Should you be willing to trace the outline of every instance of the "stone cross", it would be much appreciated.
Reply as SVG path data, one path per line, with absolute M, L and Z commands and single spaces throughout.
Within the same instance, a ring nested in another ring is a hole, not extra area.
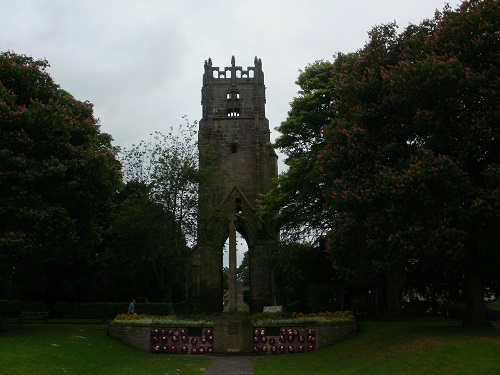
M 229 286 L 228 295 L 229 293 L 228 310 L 231 312 L 237 312 L 237 286 L 236 269 L 237 261 L 236 256 L 237 252 L 236 247 L 236 227 L 234 222 L 235 218 L 233 215 L 229 219 L 229 275 L 228 282 Z

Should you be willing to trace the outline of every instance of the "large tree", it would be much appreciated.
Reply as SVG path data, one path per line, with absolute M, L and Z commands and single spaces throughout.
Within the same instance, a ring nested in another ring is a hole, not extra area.
M 205 196 L 199 197 L 199 187 L 201 180 L 211 187 L 206 193 L 210 195 L 219 187 L 218 180 L 221 174 L 211 165 L 207 166 L 206 172 L 202 173 L 199 167 L 199 153 L 206 155 L 205 159 L 211 162 L 216 151 L 212 143 L 198 144 L 197 139 L 197 126 L 196 122 L 192 124 L 184 117 L 185 123 L 175 129 L 171 127 L 169 133 L 155 132 L 149 141 L 142 141 L 128 149 L 123 149 L 121 155 L 125 182 L 136 181 L 144 183 L 149 187 L 152 200 L 160 204 L 176 218 L 178 227 L 176 230 L 191 244 L 197 243 L 197 225 L 199 204 L 205 204 Z
M 151 187 L 141 182 L 131 181 L 125 185 L 118 195 L 119 201 L 115 210 L 109 232 L 111 241 L 109 248 L 99 259 L 105 268 L 104 270 L 111 288 L 108 292 L 114 299 L 123 298 L 131 299 L 144 297 L 152 300 L 173 301 L 183 300 L 185 296 L 185 280 L 190 258 L 190 253 L 187 247 L 183 234 L 178 232 L 178 222 L 171 212 L 167 211 L 161 203 L 155 201 L 151 193 Z M 121 290 L 117 295 L 116 290 Z
M 34 298 L 70 298 L 78 289 L 72 281 L 83 271 L 102 237 L 102 221 L 110 207 L 114 193 L 121 179 L 119 163 L 116 159 L 111 146 L 111 137 L 100 132 L 98 121 L 93 117 L 92 104 L 79 101 L 58 86 L 47 72 L 48 62 L 9 52 L 0 53 L 0 257 L 2 284 L 2 294 L 17 293 L 17 297 Z M 71 284 L 71 290 L 65 290 Z
M 260 205 L 261 213 L 272 223 L 281 230 L 282 241 L 317 242 L 325 235 L 327 226 L 324 214 L 324 198 L 321 191 L 324 186 L 323 177 L 316 162 L 318 152 L 324 145 L 321 129 L 331 116 L 330 102 L 332 94 L 329 81 L 332 64 L 326 61 L 316 61 L 305 68 L 299 75 L 296 84 L 300 87 L 299 96 L 292 101 L 290 110 L 287 118 L 277 129 L 281 134 L 275 141 L 274 146 L 287 156 L 285 160 L 288 169 L 279 175 L 274 187 L 265 195 L 261 197 Z
M 276 282 L 279 290 L 283 294 L 282 299 L 286 307 L 287 311 L 306 312 L 332 311 L 341 307 L 341 296 L 337 294 L 339 282 L 325 252 L 324 246 L 314 246 L 302 243 L 281 243 L 273 255 L 272 260 Z
M 328 185 L 325 194 L 332 226 L 328 236 L 328 247 L 335 266 L 346 274 L 361 271 L 385 274 L 388 279 L 388 308 L 396 311 L 399 307 L 399 295 L 407 262 L 422 264 L 440 274 L 458 268 L 463 275 L 466 306 L 465 324 L 478 325 L 485 324 L 482 279 L 490 277 L 499 266 L 499 188 L 500 184 L 499 155 L 499 104 L 498 97 L 500 58 L 499 37 L 499 2 L 494 0 L 473 0 L 464 2 L 455 12 L 448 8 L 418 25 L 411 25 L 399 36 L 394 24 L 375 27 L 366 46 L 356 54 L 338 57 L 333 66 L 334 118 L 325 128 L 326 144 L 321 156 L 321 163 Z
M 138 211 L 137 200 L 128 202 L 122 208 L 129 219 L 123 218 L 114 224 L 120 233 L 120 238 L 127 239 L 127 227 L 132 227 L 137 218 L 131 219 L 136 214 L 145 215 L 141 225 L 135 228 L 141 238 L 146 237 L 147 241 L 136 241 L 137 250 L 142 253 L 141 258 L 149 262 L 149 268 L 154 274 L 158 283 L 164 291 L 163 299 L 171 300 L 174 284 L 179 283 L 179 279 L 186 276 L 186 270 L 191 264 L 191 249 L 198 244 L 199 205 L 207 205 L 210 200 L 200 196 L 200 194 L 212 194 L 218 183 L 219 172 L 213 170 L 212 166 L 207 166 L 202 174 L 199 168 L 199 153 L 203 152 L 208 157 L 204 159 L 209 161 L 215 152 L 211 143 L 196 145 L 197 123 L 191 124 L 186 120 L 186 124 L 170 130 L 167 135 L 156 131 L 150 141 L 143 141 L 129 149 L 124 149 L 122 154 L 124 177 L 128 183 L 134 182 L 147 186 L 147 195 L 142 197 L 142 203 L 146 205 Z M 205 186 L 214 187 L 200 193 L 199 186 L 201 181 L 206 181 Z M 215 210 L 201 210 L 213 215 Z M 114 231 L 115 236 L 119 233 Z

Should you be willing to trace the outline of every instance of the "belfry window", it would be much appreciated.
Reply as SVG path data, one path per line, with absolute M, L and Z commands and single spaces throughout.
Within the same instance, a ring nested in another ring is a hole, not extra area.
M 240 92 L 237 90 L 231 90 L 226 92 L 226 116 L 231 117 L 236 117 L 240 116 Z
M 231 153 L 237 153 L 238 149 L 238 147 L 237 143 L 232 143 L 231 146 Z
M 236 117 L 240 116 L 240 108 L 228 108 L 227 111 L 227 116 L 230 117 Z

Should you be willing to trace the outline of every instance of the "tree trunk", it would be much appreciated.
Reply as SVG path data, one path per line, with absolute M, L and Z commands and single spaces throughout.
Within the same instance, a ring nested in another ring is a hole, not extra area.
M 403 267 L 399 265 L 395 265 L 386 270 L 386 294 L 387 308 L 386 313 L 387 317 L 392 318 L 401 318 L 401 293 L 404 280 L 404 276 Z
M 173 288 L 172 281 L 170 283 L 168 270 L 165 270 L 165 268 L 159 264 L 153 263 L 152 267 L 154 271 L 154 273 L 157 283 L 160 288 L 162 292 L 162 302 L 171 302 L 172 298 Z
M 474 250 L 473 249 L 467 258 L 466 256 L 465 277 L 465 311 L 463 324 L 469 326 L 490 326 L 486 316 L 484 299 L 482 287 L 480 267 Z

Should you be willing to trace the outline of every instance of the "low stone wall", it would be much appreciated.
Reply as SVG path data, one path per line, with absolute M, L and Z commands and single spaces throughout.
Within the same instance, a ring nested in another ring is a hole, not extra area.
M 111 338 L 133 347 L 143 351 L 151 351 L 150 336 L 151 327 L 143 326 L 135 326 L 115 325 L 111 325 L 108 330 L 108 333 Z
M 356 323 L 340 323 L 336 325 L 306 325 L 276 326 L 256 327 L 254 331 L 254 353 L 267 354 L 301 353 L 315 350 L 326 347 L 355 335 L 358 332 Z
M 156 353 L 173 354 L 211 354 L 213 351 L 213 327 L 197 326 L 182 327 L 165 325 L 159 326 L 138 326 L 117 324 L 113 324 L 108 328 L 108 333 L 110 337 L 140 350 Z
M 329 346 L 333 344 L 344 340 L 357 334 L 358 330 L 358 327 L 356 323 L 350 324 L 326 325 L 316 326 L 318 332 L 316 345 L 318 349 Z
M 212 337 L 218 337 L 213 327 L 186 327 L 182 328 L 164 325 L 160 326 L 140 326 L 113 324 L 109 328 L 109 337 L 143 351 L 170 354 L 209 354 L 213 353 L 214 342 Z M 358 329 L 356 323 L 340 323 L 336 325 L 308 325 L 278 326 L 254 327 L 253 344 L 253 352 L 262 354 L 287 353 L 297 353 L 316 350 L 336 343 L 356 335 Z

